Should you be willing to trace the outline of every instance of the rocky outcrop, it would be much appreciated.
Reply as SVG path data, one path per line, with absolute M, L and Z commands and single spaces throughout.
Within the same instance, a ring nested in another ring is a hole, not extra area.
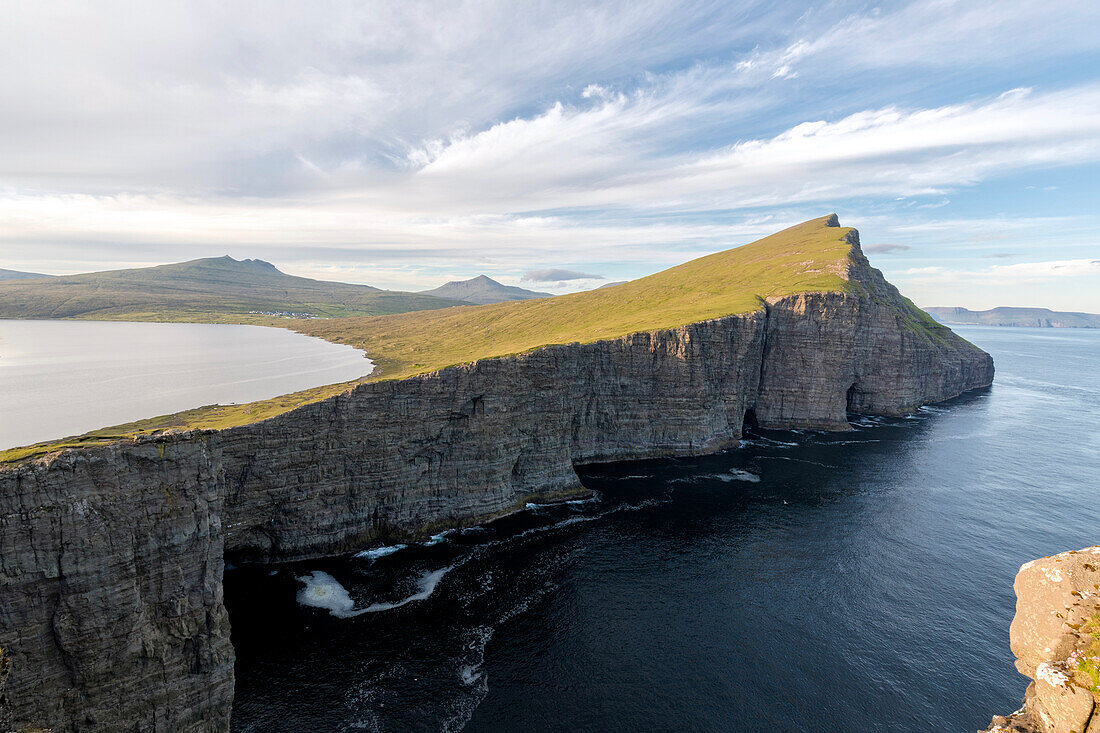
M 995 716 L 986 733 L 1100 733 L 1100 628 L 1100 545 L 1078 551 L 1071 551 L 1023 564 L 1015 580 L 1014 587 L 1017 597 L 1016 613 L 1010 629 L 1011 649 L 1017 658 L 1016 669 L 1032 680 L 1026 691 L 1022 708 L 1010 716 Z
M 13 659 L 8 688 L 16 723 L 49 724 L 59 731 L 211 731 L 227 729 L 232 690 L 232 653 L 221 593 L 223 560 L 276 561 L 339 553 L 382 539 L 418 537 L 438 527 L 484 519 L 522 506 L 527 500 L 582 491 L 573 466 L 588 462 L 709 453 L 738 440 L 746 417 L 768 427 L 847 428 L 846 411 L 897 414 L 992 382 L 992 359 L 943 327 L 927 324 L 863 259 L 854 234 L 846 271 L 852 292 L 796 295 L 772 300 L 755 312 L 593 343 L 550 346 L 517 356 L 489 359 L 404 380 L 371 383 L 256 424 L 213 432 L 179 433 L 57 454 L 0 468 L 0 644 Z

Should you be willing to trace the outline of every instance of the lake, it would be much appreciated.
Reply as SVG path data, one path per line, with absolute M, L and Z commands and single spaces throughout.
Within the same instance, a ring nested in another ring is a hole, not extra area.
M 965 327 L 956 330 L 994 355 L 998 371 L 994 387 L 900 419 L 857 417 L 850 433 L 758 432 L 740 447 L 709 457 L 600 465 L 581 469 L 582 480 L 599 494 L 594 501 L 530 509 L 488 526 L 449 533 L 413 547 L 287 566 L 227 570 L 226 591 L 238 660 L 234 731 L 370 730 L 565 731 L 972 731 L 1018 707 L 1028 680 L 1016 673 L 1008 643 L 1015 572 L 1029 559 L 1100 542 L 1097 507 L 1100 441 L 1100 331 Z M 345 618 L 310 604 L 314 588 L 345 591 L 363 614 Z
M 258 326 L 127 322 L 0 320 L 0 450 L 82 433 L 99 428 L 215 403 L 230 404 L 265 399 L 312 387 L 352 380 L 369 373 L 374 366 L 360 350 L 281 329 Z

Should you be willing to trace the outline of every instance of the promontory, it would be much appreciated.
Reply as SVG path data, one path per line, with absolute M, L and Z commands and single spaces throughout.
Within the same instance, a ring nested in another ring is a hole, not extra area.
M 585 463 L 708 453 L 736 445 L 747 420 L 766 428 L 847 430 L 849 413 L 899 415 L 992 383 L 992 358 L 919 310 L 867 263 L 855 229 L 841 227 L 835 215 L 810 221 L 745 246 L 707 256 L 639 280 L 567 296 L 370 317 L 297 321 L 298 330 L 363 348 L 379 368 L 362 380 L 249 405 L 203 408 L 0 454 L 0 647 L 9 663 L 3 725 L 48 727 L 61 731 L 228 731 L 233 694 L 233 651 L 222 594 L 225 562 L 273 563 L 344 553 L 381 541 L 413 541 L 441 528 L 482 521 L 536 502 L 584 492 L 573 467 Z

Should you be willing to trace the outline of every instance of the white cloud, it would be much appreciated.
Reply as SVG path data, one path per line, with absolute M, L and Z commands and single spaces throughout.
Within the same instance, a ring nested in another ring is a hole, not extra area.
M 0 264 L 47 271 L 53 261 L 129 263 L 146 256 L 169 260 L 216 247 L 261 256 L 272 247 L 312 270 L 372 263 L 396 284 L 435 276 L 416 267 L 458 269 L 460 263 L 479 263 L 516 276 L 543 261 L 585 269 L 588 263 L 626 262 L 650 270 L 754 237 L 854 200 L 871 202 L 855 213 L 881 227 L 874 235 L 947 239 L 949 230 L 924 229 L 917 214 L 890 229 L 886 215 L 910 204 L 947 219 L 957 197 L 942 195 L 1001 177 L 1100 162 L 1100 83 L 1095 74 L 1041 74 L 1034 70 L 1092 57 L 1100 8 L 1095 2 L 1066 2 L 1057 11 L 1021 0 L 1005 0 L 995 12 L 963 1 L 921 0 L 869 11 L 845 0 L 816 8 L 782 4 L 610 0 L 606 3 L 406 2 L 219 3 L 166 0 L 140 5 L 108 0 L 101 3 L 26 3 L 6 14 L 0 39 Z M 1042 253 L 1009 231 L 1006 245 L 1036 261 L 1072 260 L 1080 253 Z M 891 261 L 938 252 L 923 244 Z

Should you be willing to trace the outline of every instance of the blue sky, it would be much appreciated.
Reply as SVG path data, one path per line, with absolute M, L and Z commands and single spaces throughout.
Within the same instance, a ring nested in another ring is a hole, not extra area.
M 562 293 L 650 273 L 696 256 L 742 244 L 799 221 L 833 212 L 860 230 L 871 261 L 921 305 L 1025 305 L 1100 312 L 1100 3 L 1090 2 L 729 3 L 725 2 L 314 2 L 15 3 L 0 31 L 0 267 L 54 273 L 149 265 L 220 254 L 268 259 L 292 274 L 416 290 L 483 273 L 509 284 Z M 587 276 L 565 280 L 524 279 L 524 274 L 566 270 Z

